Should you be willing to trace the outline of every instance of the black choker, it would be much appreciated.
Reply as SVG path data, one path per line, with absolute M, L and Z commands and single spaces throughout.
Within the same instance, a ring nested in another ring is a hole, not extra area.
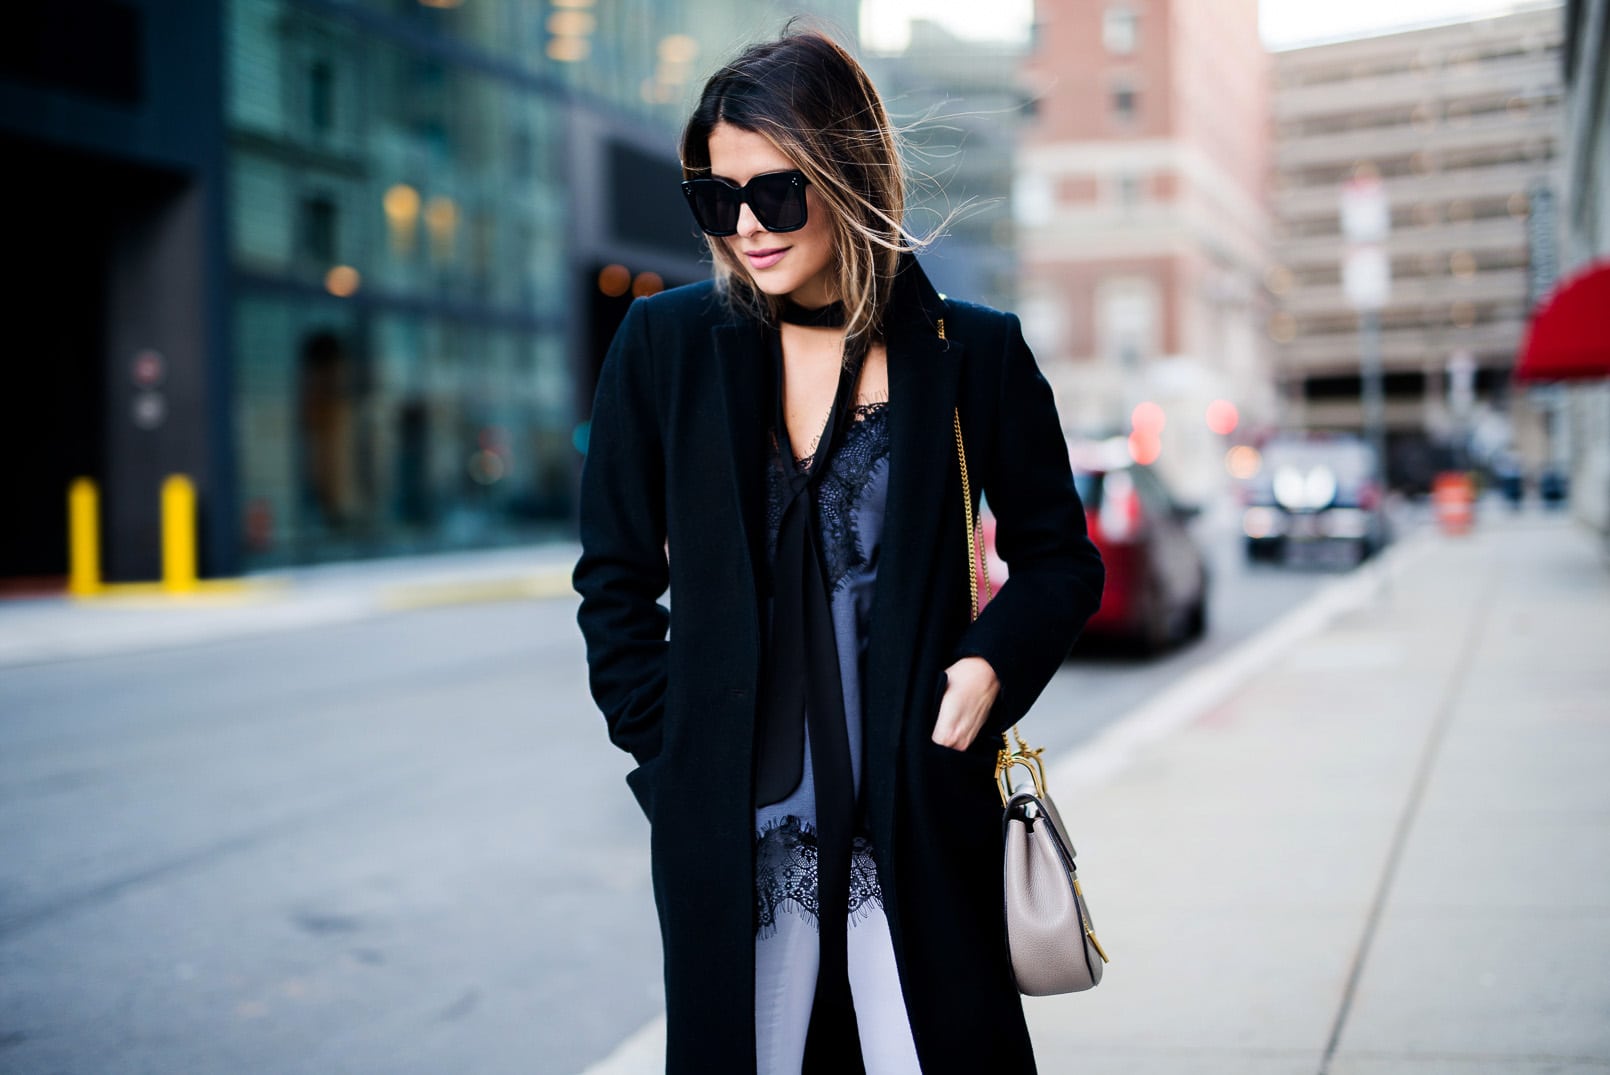
M 841 328 L 847 322 L 843 302 L 834 302 L 822 307 L 814 308 L 804 307 L 790 300 L 785 299 L 779 315 L 781 322 L 808 327 L 827 328 Z

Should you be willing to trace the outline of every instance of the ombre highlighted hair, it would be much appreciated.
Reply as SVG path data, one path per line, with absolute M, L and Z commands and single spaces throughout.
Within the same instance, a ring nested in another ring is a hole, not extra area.
M 901 254 L 926 245 L 904 227 L 905 183 L 899 137 L 867 72 L 842 46 L 820 32 L 788 28 L 778 40 L 752 46 L 709 78 L 681 138 L 681 156 L 684 178 L 710 176 L 709 136 L 721 122 L 765 137 L 806 176 L 830 216 L 837 269 L 837 299 L 845 304 L 846 352 L 865 348 L 882 335 L 882 321 Z M 755 289 L 741 260 L 722 239 L 707 236 L 717 288 L 730 306 L 775 324 L 783 300 Z

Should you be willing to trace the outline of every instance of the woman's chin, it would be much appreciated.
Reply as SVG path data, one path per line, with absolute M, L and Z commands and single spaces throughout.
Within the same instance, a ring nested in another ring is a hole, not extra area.
M 774 270 L 755 271 L 751 269 L 748 273 L 748 279 L 755 290 L 769 297 L 781 299 L 790 299 L 806 307 L 814 307 L 824 305 L 830 301 L 831 290 L 820 275 L 803 276 L 798 272 L 778 272 Z
M 801 286 L 801 282 L 793 278 L 781 278 L 770 276 L 765 273 L 757 273 L 751 272 L 749 275 L 752 286 L 758 291 L 770 297 L 783 298 L 793 295 Z

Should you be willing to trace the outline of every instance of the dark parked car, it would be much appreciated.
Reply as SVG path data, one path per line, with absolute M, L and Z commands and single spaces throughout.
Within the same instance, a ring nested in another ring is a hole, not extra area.
M 1090 535 L 1102 555 L 1107 575 L 1100 609 L 1086 626 L 1085 635 L 1136 644 L 1147 653 L 1158 652 L 1174 642 L 1204 633 L 1207 618 L 1208 576 L 1204 558 L 1186 526 L 1198 509 L 1176 503 L 1153 468 L 1135 463 L 1106 444 L 1073 449 L 1074 480 L 1084 506 Z M 1005 577 L 1005 567 L 994 551 L 994 517 L 985 512 L 984 529 L 992 582 L 998 586 Z
M 1276 437 L 1263 446 L 1259 470 L 1243 484 L 1243 530 L 1249 559 L 1283 561 L 1299 548 L 1342 548 L 1351 562 L 1359 562 L 1383 548 L 1389 537 L 1384 501 L 1374 450 L 1360 438 L 1348 435 Z

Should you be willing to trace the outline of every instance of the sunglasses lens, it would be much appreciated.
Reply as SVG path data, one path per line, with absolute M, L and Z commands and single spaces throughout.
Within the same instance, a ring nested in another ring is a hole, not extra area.
M 798 174 L 790 172 L 756 176 L 748 185 L 748 201 L 758 221 L 769 231 L 782 232 L 797 230 L 806 223 L 806 203 L 804 182 Z
M 714 235 L 730 235 L 736 233 L 742 194 L 738 190 L 716 179 L 696 179 L 684 182 L 683 187 L 696 222 L 704 232 Z
M 758 223 L 769 232 L 785 232 L 799 230 L 806 222 L 806 181 L 798 171 L 755 176 L 744 188 L 737 188 L 722 180 L 711 178 L 684 180 L 682 187 L 696 221 L 703 231 L 713 236 L 728 236 L 736 233 L 742 204 L 747 201 Z

